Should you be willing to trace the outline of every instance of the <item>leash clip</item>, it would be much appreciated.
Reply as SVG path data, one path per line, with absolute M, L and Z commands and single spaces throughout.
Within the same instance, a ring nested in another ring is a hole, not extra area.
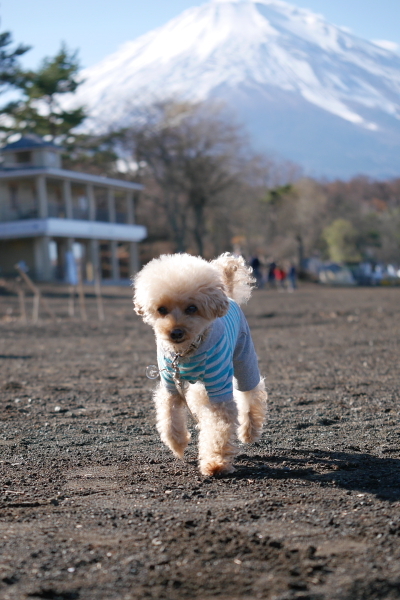
M 153 380 L 157 379 L 160 375 L 160 371 L 157 365 L 150 365 L 148 366 L 147 366 L 145 371 L 147 378 Z

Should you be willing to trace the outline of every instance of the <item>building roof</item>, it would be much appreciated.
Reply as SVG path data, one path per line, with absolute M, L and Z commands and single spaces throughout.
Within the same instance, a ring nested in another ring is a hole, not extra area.
M 4 146 L 1 150 L 2 153 L 7 152 L 21 151 L 28 150 L 32 150 L 42 148 L 46 148 L 61 152 L 63 149 L 62 147 L 57 145 L 52 142 L 48 142 L 44 140 L 39 136 L 34 134 L 27 134 L 26 136 L 22 136 L 19 140 L 10 143 Z
M 0 180 L 16 180 L 39 175 L 44 175 L 50 178 L 69 180 L 73 182 L 85 184 L 91 183 L 95 185 L 109 187 L 117 189 L 134 190 L 144 190 L 144 185 L 128 181 L 74 171 L 57 168 L 43 167 L 28 167 L 30 168 L 14 169 L 0 168 Z

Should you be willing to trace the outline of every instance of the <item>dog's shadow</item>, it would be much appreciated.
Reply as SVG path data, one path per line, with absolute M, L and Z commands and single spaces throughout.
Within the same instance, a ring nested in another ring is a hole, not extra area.
M 275 479 L 297 479 L 316 482 L 323 485 L 333 485 L 347 490 L 373 494 L 380 499 L 395 501 L 400 500 L 400 459 L 385 457 L 378 457 L 370 454 L 359 452 L 352 453 L 304 449 L 285 451 L 272 455 L 254 455 L 240 454 L 235 465 L 237 471 L 231 476 L 237 479 L 252 479 L 256 480 Z

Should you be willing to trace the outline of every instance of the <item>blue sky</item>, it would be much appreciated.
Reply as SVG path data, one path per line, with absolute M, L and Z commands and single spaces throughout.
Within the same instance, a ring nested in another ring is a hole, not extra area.
M 82 67 L 87 67 L 97 63 L 103 58 L 116 50 L 122 43 L 133 39 L 163 24 L 187 8 L 204 4 L 203 0 L 0 0 L 1 31 L 8 30 L 12 32 L 15 42 L 22 42 L 33 46 L 32 50 L 26 54 L 22 62 L 25 67 L 35 68 L 44 57 L 54 55 L 60 47 L 61 41 L 65 41 L 70 49 L 78 49 Z M 387 40 L 397 43 L 400 50 L 400 0 L 291 0 L 292 4 L 309 9 L 321 14 L 331 23 L 349 28 L 355 35 L 372 40 Z

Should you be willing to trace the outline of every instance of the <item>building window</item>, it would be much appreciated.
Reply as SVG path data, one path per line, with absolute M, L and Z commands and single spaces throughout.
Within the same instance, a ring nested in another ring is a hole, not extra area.
M 95 187 L 94 192 L 96 211 L 96 221 L 109 222 L 110 218 L 108 200 L 108 193 L 107 189 L 103 188 L 99 188 Z
M 17 181 L 11 181 L 0 187 L 0 221 L 10 221 L 24 219 L 38 218 L 38 206 L 35 183 L 33 179 L 16 182 Z
M 127 201 L 126 194 L 122 192 L 115 192 L 115 204 L 116 218 L 116 222 L 123 224 L 128 222 L 127 205 Z
M 78 184 L 71 184 L 72 206 L 72 216 L 74 219 L 85 220 L 89 219 L 89 201 L 86 192 L 86 186 Z
M 32 161 L 32 153 L 29 151 L 23 151 L 21 152 L 17 152 L 15 155 L 16 163 L 21 164 L 30 164 Z
M 112 279 L 112 254 L 111 243 L 106 241 L 101 241 L 99 244 L 99 255 L 100 263 L 101 279 Z
M 119 242 L 117 248 L 117 253 L 119 272 L 119 277 L 122 279 L 129 279 L 131 275 L 130 270 L 130 250 L 128 242 Z
M 47 180 L 46 183 L 47 187 L 48 207 L 48 216 L 58 218 L 65 218 L 66 216 L 65 204 L 63 194 L 62 184 L 61 181 L 55 180 Z

